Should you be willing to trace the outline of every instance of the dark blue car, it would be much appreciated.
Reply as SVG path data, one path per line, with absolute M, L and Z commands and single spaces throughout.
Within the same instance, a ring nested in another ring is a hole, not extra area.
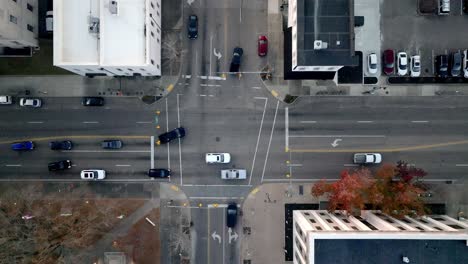
M 24 142 L 17 142 L 12 144 L 11 146 L 12 150 L 18 151 L 27 150 L 33 150 L 34 148 L 34 143 L 31 141 L 26 141 Z

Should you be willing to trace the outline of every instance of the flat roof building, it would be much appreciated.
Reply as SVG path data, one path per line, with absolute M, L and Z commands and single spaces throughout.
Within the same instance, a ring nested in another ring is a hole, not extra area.
M 161 76 L 161 0 L 92 0 L 86 1 L 64 0 L 54 0 L 54 65 L 84 76 L 97 76 L 101 75 L 114 76 L 132 76 L 136 75 L 149 76 Z
M 342 212 L 329 213 L 325 210 L 294 210 L 293 215 L 293 258 L 295 264 L 319 264 L 323 263 L 346 264 L 395 263 L 419 263 L 433 264 L 444 263 L 468 263 L 468 224 L 454 219 L 445 215 L 431 215 L 419 218 L 406 217 L 402 219 L 396 219 L 390 216 L 383 214 L 378 211 L 363 211 L 359 217 L 349 216 Z

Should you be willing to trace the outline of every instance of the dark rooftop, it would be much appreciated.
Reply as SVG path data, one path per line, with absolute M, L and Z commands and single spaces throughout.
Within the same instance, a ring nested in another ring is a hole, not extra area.
M 329 263 L 340 264 L 401 264 L 403 256 L 409 257 L 410 263 L 427 264 L 455 264 L 468 263 L 468 248 L 465 240 L 386 240 L 382 239 L 378 240 L 374 239 L 315 239 L 315 264 Z
M 356 58 L 354 58 L 354 0 L 298 0 L 297 5 L 298 15 L 297 13 L 298 44 L 298 65 L 331 65 L 344 65 L 344 66 L 357 64 Z M 320 40 L 328 44 L 328 49 L 314 50 L 314 40 Z

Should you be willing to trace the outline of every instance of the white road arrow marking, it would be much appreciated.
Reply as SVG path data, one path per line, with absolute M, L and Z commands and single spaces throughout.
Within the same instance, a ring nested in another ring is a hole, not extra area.
M 216 51 L 216 48 L 214 48 L 213 51 L 214 55 L 218 58 L 218 60 L 222 57 L 221 53 Z
M 187 0 L 188 5 L 190 5 L 196 0 Z
M 238 237 L 238 235 L 235 231 L 234 233 L 231 228 L 228 229 L 229 237 L 229 244 L 231 244 L 231 240 L 234 239 L 234 241 L 236 241 Z
M 333 143 L 331 143 L 332 147 L 334 148 L 338 146 L 338 142 L 342 141 L 342 139 L 335 139 Z
M 211 236 L 212 236 L 213 240 L 219 239 L 218 240 L 219 244 L 221 244 L 221 239 L 220 235 L 216 234 L 216 231 L 214 231 Z

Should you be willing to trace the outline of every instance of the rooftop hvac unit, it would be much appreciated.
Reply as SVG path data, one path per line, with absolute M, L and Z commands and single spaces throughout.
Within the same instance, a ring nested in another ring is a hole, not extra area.
M 92 34 L 99 34 L 99 18 L 90 16 L 88 18 L 88 32 Z
M 118 1 L 114 0 L 110 0 L 109 3 L 109 9 L 110 13 L 114 15 L 118 15 Z
M 324 42 L 320 40 L 315 40 L 314 43 L 314 50 L 318 50 L 327 49 L 328 47 L 328 43 L 326 42 Z

